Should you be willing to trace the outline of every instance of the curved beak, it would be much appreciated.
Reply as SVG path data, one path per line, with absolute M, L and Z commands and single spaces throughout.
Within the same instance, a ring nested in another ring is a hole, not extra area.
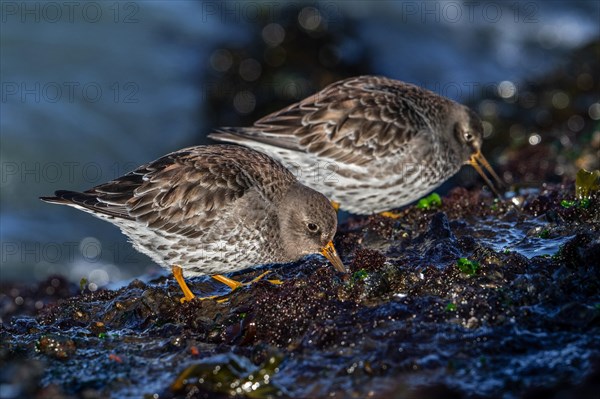
M 475 169 L 480 175 L 486 183 L 499 199 L 503 199 L 501 195 L 488 177 L 484 172 L 483 167 L 490 174 L 497 184 L 500 189 L 503 185 L 502 181 L 492 168 L 483 155 L 479 149 L 471 157 L 468 163 L 475 168 Z
M 340 258 L 336 251 L 332 241 L 330 241 L 326 246 L 321 249 L 321 254 L 325 256 L 332 264 L 336 270 L 343 273 L 348 273 Z

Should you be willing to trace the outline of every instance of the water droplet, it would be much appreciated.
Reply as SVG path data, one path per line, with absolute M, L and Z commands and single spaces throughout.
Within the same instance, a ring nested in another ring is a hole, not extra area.
M 598 102 L 593 104 L 589 107 L 588 111 L 590 118 L 594 120 L 600 120 L 600 102 L 599 104 Z
M 210 61 L 212 68 L 219 72 L 223 72 L 227 71 L 231 67 L 233 63 L 233 59 L 231 54 L 228 50 L 224 49 L 219 49 L 214 51 L 210 58 Z
M 505 99 L 509 99 L 515 96 L 517 92 L 517 89 L 514 83 L 509 81 L 503 81 L 499 83 L 497 88 L 499 96 Z
M 484 100 L 480 103 L 479 107 L 479 111 L 483 117 L 491 117 L 496 116 L 497 112 L 497 108 L 496 103 L 490 100 Z
M 254 94 L 248 91 L 239 91 L 235 96 L 233 100 L 233 104 L 235 108 L 239 113 L 243 114 L 247 114 L 251 112 L 255 109 L 256 104 L 256 100 Z
M 102 246 L 100 242 L 97 238 L 93 237 L 84 237 L 80 242 L 79 249 L 82 256 L 84 257 L 86 261 L 90 262 L 94 262 L 98 261 L 101 255 L 102 250 Z
M 240 75 L 244 80 L 249 82 L 257 80 L 259 78 L 262 71 L 262 67 L 260 63 L 254 59 L 250 58 L 244 60 L 240 63 L 239 70 Z
M 490 122 L 484 121 L 482 121 L 483 131 L 483 137 L 485 138 L 489 138 L 493 133 L 493 126 Z
M 298 16 L 298 21 L 301 26 L 305 29 L 309 31 L 313 31 L 317 30 L 320 26 L 322 22 L 322 17 L 320 13 L 316 8 L 312 7 L 304 7 L 300 12 Z
M 263 40 L 270 46 L 275 47 L 282 43 L 285 37 L 285 30 L 280 24 L 276 23 L 270 23 L 263 28 L 262 33 Z
M 540 135 L 536 133 L 532 133 L 529 137 L 529 139 L 528 140 L 530 145 L 536 145 L 540 143 L 541 141 L 541 137 Z
M 584 128 L 585 122 L 583 118 L 579 115 L 573 115 L 567 120 L 567 125 L 571 131 L 576 132 L 578 132 Z
M 552 97 L 552 103 L 554 107 L 558 109 L 562 109 L 566 108 L 569 104 L 570 103 L 570 99 L 568 95 L 564 92 L 560 91 L 556 91 Z
M 94 283 L 98 286 L 102 286 L 108 284 L 109 282 L 109 276 L 107 272 L 105 270 L 101 269 L 96 269 L 91 272 L 90 273 L 88 279 L 90 282 Z

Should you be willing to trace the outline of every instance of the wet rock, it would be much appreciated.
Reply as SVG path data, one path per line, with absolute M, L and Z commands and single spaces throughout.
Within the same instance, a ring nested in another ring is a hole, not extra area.
M 257 398 L 280 397 L 284 393 L 273 380 L 283 359 L 281 355 L 271 355 L 262 365 L 254 366 L 248 359 L 232 354 L 224 354 L 206 358 L 199 362 L 189 366 L 180 373 L 170 386 L 169 390 L 163 393 L 160 397 L 190 396 L 203 398 L 226 397 L 244 397 Z
M 16 374 L 22 362 L 36 361 L 42 372 L 35 374 L 29 388 L 6 382 L 20 396 L 90 397 L 97 398 L 112 396 L 207 397 L 252 396 L 236 390 L 254 386 L 257 371 L 265 369 L 272 353 L 280 353 L 282 359 L 269 383 L 256 385 L 256 397 L 343 397 L 437 395 L 476 397 L 537 395 L 533 388 L 543 386 L 563 392 L 577 392 L 588 375 L 598 372 L 593 359 L 600 359 L 600 268 L 598 264 L 600 223 L 585 209 L 565 210 L 560 200 L 572 194 L 573 184 L 559 184 L 522 194 L 523 207 L 497 202 L 480 190 L 455 189 L 436 210 L 422 210 L 415 206 L 404 208 L 401 220 L 386 220 L 378 216 L 351 219 L 339 228 L 336 244 L 351 273 L 343 277 L 320 257 L 309 257 L 290 265 L 272 267 L 272 276 L 284 281 L 278 285 L 264 280 L 231 293 L 213 284 L 209 277 L 189 279 L 190 288 L 199 295 L 220 294 L 219 300 L 195 300 L 181 304 L 179 287 L 170 277 L 144 283 L 136 281 L 118 290 L 74 291 L 65 299 L 61 290 L 31 316 L 31 304 L 19 309 L 14 300 L 21 295 L 25 304 L 32 302 L 26 296 L 39 297 L 36 287 L 8 287 L 4 292 L 4 312 L 0 329 L 0 361 Z M 263 271 L 259 269 L 235 277 L 246 282 Z M 365 241 L 364 230 L 370 229 L 379 240 Z M 44 296 L 51 281 L 39 284 Z
M 76 346 L 73 340 L 56 335 L 52 336 L 42 336 L 36 345 L 36 350 L 45 355 L 56 359 L 65 360 L 75 354 L 76 350 Z
M 450 225 L 446 214 L 439 212 L 433 216 L 426 232 L 418 237 L 414 241 L 414 245 L 418 246 L 421 257 L 428 259 L 432 264 L 442 265 L 451 262 L 460 256 L 460 252 L 457 247 L 457 240 L 450 228 Z
M 387 258 L 380 252 L 375 250 L 364 248 L 360 248 L 354 253 L 354 257 L 348 268 L 352 272 L 356 272 L 361 270 L 370 271 L 375 271 L 381 269 L 384 265 Z

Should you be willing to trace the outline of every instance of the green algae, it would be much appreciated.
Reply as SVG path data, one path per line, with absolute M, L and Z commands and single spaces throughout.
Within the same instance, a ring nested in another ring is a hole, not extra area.
M 467 258 L 459 258 L 456 264 L 458 268 L 461 272 L 470 276 L 472 276 L 476 274 L 480 267 L 479 263 L 475 261 L 470 260 Z
M 572 207 L 576 205 L 576 202 L 571 200 L 561 200 L 560 204 L 561 204 L 562 207 L 567 209 Z
M 417 206 L 418 209 L 429 210 L 429 209 L 438 208 L 442 205 L 442 201 L 440 196 L 436 193 L 435 193 L 430 194 L 430 195 L 419 200 L 416 206 Z
M 453 312 L 457 310 L 457 305 L 455 303 L 451 302 L 450 302 L 446 305 L 445 310 L 449 312 Z
M 368 277 L 368 273 L 365 269 L 361 269 L 353 273 L 352 278 L 353 281 L 355 282 L 361 280 L 363 280 Z
M 539 238 L 546 239 L 550 237 L 550 231 L 547 229 L 543 229 L 538 235 Z

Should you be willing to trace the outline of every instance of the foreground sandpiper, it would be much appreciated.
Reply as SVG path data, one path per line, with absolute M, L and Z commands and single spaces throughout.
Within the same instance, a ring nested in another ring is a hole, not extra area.
M 171 268 L 185 295 L 182 301 L 195 298 L 183 280 L 182 271 L 188 276 L 209 275 L 234 289 L 243 284 L 222 275 L 260 264 L 290 262 L 309 254 L 322 253 L 340 273 L 345 269 L 332 243 L 337 226 L 337 214 L 327 198 L 321 194 L 303 185 L 282 165 L 265 154 L 244 147 L 225 145 L 212 145 L 186 148 L 166 155 L 108 183 L 102 184 L 83 192 L 57 191 L 54 197 L 41 197 L 43 201 L 72 206 L 113 223 L 130 239 L 134 247 L 165 268 Z
M 480 118 L 467 107 L 412 84 L 377 76 L 360 76 L 336 82 L 308 98 L 260 119 L 251 127 L 220 129 L 208 136 L 217 140 L 244 145 L 265 153 L 280 161 L 294 172 L 302 183 L 322 193 L 348 211 L 357 214 L 370 214 L 390 210 L 407 204 L 430 192 L 458 171 L 463 164 L 471 164 L 496 194 L 498 194 L 482 167 L 500 184 L 500 180 L 481 153 L 483 127 Z

